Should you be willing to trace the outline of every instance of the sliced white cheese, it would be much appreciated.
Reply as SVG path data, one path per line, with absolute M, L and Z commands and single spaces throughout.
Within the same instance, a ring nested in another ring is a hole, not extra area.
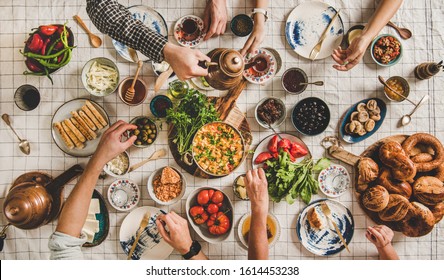
M 85 236 L 86 234 L 87 240 L 87 242 L 91 243 L 94 239 L 94 237 L 95 233 L 88 229 L 84 228 L 83 227 L 82 232 Z
M 242 177 L 239 177 L 237 181 L 237 185 L 245 187 L 243 186 L 245 186 L 244 177 L 245 176 L 240 176 Z
M 85 224 L 84 223 L 83 229 L 86 229 L 91 231 L 95 233 L 99 231 L 100 230 L 99 225 L 99 221 L 95 220 L 86 219 Z
M 94 214 L 89 214 L 89 212 L 86 219 L 93 220 L 95 220 L 96 219 L 96 215 Z
M 91 199 L 90 205 L 89 208 L 88 214 L 93 214 L 100 213 L 100 204 L 98 199 Z

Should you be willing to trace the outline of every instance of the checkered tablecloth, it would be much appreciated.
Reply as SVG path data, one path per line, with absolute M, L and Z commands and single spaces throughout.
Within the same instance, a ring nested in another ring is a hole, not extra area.
M 19 151 L 17 140 L 5 123 L 0 123 L 0 204 L 2 204 L 11 184 L 16 177 L 27 171 L 40 170 L 56 176 L 76 163 L 85 164 L 88 159 L 68 156 L 58 149 L 51 137 L 51 118 L 57 108 L 65 102 L 78 97 L 91 98 L 103 106 L 110 116 L 112 122 L 121 119 L 127 121 L 136 116 L 150 114 L 147 102 L 140 106 L 128 107 L 115 94 L 102 98 L 93 97 L 83 88 L 80 76 L 83 65 L 91 58 L 102 56 L 110 58 L 117 63 L 122 78 L 134 74 L 136 66 L 119 57 L 112 45 L 110 38 L 99 33 L 88 18 L 85 9 L 85 0 L 0 0 L 0 112 L 9 114 L 13 125 L 19 134 L 31 141 L 31 155 L 25 156 Z M 332 68 L 333 62 L 331 58 L 314 62 L 302 58 L 292 51 L 285 39 L 284 30 L 287 15 L 302 1 L 288 0 L 271 0 L 270 4 L 271 20 L 266 24 L 267 32 L 262 46 L 275 48 L 282 56 L 283 68 L 274 80 L 265 86 L 249 85 L 239 98 L 236 105 L 247 115 L 253 134 L 253 148 L 271 132 L 260 127 L 254 119 L 254 109 L 258 101 L 267 96 L 274 96 L 283 99 L 289 112 L 300 99 L 314 95 L 326 101 L 331 111 L 331 120 L 326 132 L 314 137 L 302 136 L 296 132 L 289 117 L 279 130 L 299 135 L 309 147 L 314 157 L 319 158 L 325 154 L 320 142 L 324 136 L 337 134 L 339 121 L 350 106 L 362 99 L 372 97 L 385 98 L 377 78 L 378 74 L 387 77 L 397 75 L 405 77 L 411 85 L 411 99 L 418 101 L 425 93 L 430 95 L 430 101 L 416 113 L 411 126 L 397 127 L 401 116 L 413 109 L 410 103 L 395 104 L 388 102 L 387 116 L 382 126 L 373 136 L 362 142 L 352 145 L 345 145 L 346 149 L 357 155 L 378 139 L 397 134 L 409 134 L 420 131 L 431 133 L 444 142 L 444 76 L 442 72 L 431 80 L 420 81 L 414 78 L 413 68 L 421 62 L 443 60 L 444 3 L 440 0 L 406 1 L 392 21 L 410 29 L 413 33 L 413 38 L 403 42 L 404 52 L 400 63 L 392 67 L 377 67 L 367 52 L 363 62 L 349 72 L 338 72 Z M 19 53 L 31 29 L 43 24 L 60 23 L 67 21 L 75 35 L 77 45 L 71 62 L 54 76 L 54 86 L 48 79 L 21 75 L 25 68 L 23 56 Z M 184 172 L 188 185 L 183 201 L 169 207 L 159 207 L 167 211 L 172 209 L 185 216 L 185 199 L 194 188 L 207 185 L 220 188 L 233 200 L 235 221 L 233 232 L 227 240 L 219 244 L 208 244 L 202 241 L 203 251 L 212 259 L 246 259 L 247 253 L 239 240 L 237 233 L 238 221 L 242 215 L 249 211 L 249 203 L 238 199 L 233 195 L 232 184 L 235 177 L 246 170 L 245 162 L 235 173 L 221 179 L 207 180 L 196 178 Z M 270 252 L 270 259 L 322 259 L 307 251 L 300 243 L 296 234 L 296 223 L 298 215 L 305 205 L 299 199 L 294 205 L 288 205 L 284 202 L 270 204 L 270 212 L 276 215 L 282 228 L 279 241 Z M 55 228 L 56 222 L 28 232 L 9 226 L 3 251 L 0 255 L 0 259 L 45 259 L 49 258 L 48 238 Z M 429 235 L 419 238 L 408 238 L 399 233 L 395 233 L 394 246 L 402 259 L 444 259 L 444 223 L 440 222 Z M 351 188 L 339 199 L 354 213 L 355 231 L 350 247 L 352 252 L 343 251 L 330 259 L 377 259 L 377 253 L 374 247 L 364 236 L 366 227 L 374 224 L 360 208 Z M 185 15 L 191 14 L 202 16 L 206 0 L 118 0 L 123 5 L 143 4 L 155 8 L 167 20 L 170 41 L 174 41 L 172 29 L 176 20 Z M 86 259 L 122 259 L 126 258 L 119 244 L 119 232 L 121 223 L 128 213 L 118 212 L 108 205 L 110 216 L 110 228 L 108 237 L 100 246 L 82 249 Z M 341 16 L 346 30 L 353 25 L 365 23 L 373 13 L 378 1 L 368 0 L 327 0 L 329 4 L 342 9 Z M 296 96 L 286 94 L 281 86 L 281 74 L 288 67 L 301 67 L 312 80 L 324 80 L 325 87 L 309 87 L 303 94 Z M 147 178 L 156 169 L 168 165 L 177 166 L 171 154 L 166 158 L 147 164 L 128 176 L 141 187 L 142 197 L 139 206 L 157 206 L 149 197 L 146 187 Z M 17 108 L 13 101 L 14 92 L 21 85 L 28 83 L 36 86 L 40 91 L 42 99 L 37 109 L 25 113 Z M 229 30 L 222 36 L 209 41 L 197 47 L 205 52 L 217 47 L 240 49 L 247 38 L 237 38 Z M 159 148 L 167 148 L 167 126 L 165 123 L 154 146 L 144 149 L 130 148 L 131 162 L 137 162 L 147 157 Z M 91 48 L 86 34 L 71 17 L 76 14 L 80 15 L 93 32 L 100 35 L 105 43 L 98 49 Z M 250 13 L 254 0 L 228 0 L 228 20 L 240 13 Z M 142 70 L 142 78 L 151 87 L 147 101 L 153 97 L 154 75 L 149 64 L 145 64 Z M 98 180 L 96 189 L 106 196 L 106 191 L 113 179 Z M 71 191 L 75 182 L 66 186 L 66 195 Z M 394 30 L 386 27 L 381 32 L 395 34 Z M 180 259 L 180 255 L 174 251 L 170 259 Z M 1 225 L 6 224 L 6 218 L 1 213 Z M 353 170 L 347 165 L 353 179 Z M 208 93 L 218 96 L 218 91 Z M 323 198 L 322 193 L 314 198 Z

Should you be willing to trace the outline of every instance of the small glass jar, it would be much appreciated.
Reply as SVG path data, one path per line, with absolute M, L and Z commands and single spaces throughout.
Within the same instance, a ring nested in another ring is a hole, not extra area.
M 176 99 L 182 99 L 188 93 L 189 87 L 188 83 L 185 81 L 175 80 L 169 83 L 169 87 L 168 91 L 170 95 Z

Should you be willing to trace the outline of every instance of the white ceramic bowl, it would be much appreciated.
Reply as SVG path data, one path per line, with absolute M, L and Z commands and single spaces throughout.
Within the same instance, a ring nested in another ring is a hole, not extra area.
M 270 99 L 272 99 L 276 101 L 283 106 L 283 113 L 281 117 L 273 123 L 272 122 L 271 127 L 276 128 L 278 127 L 285 121 L 287 113 L 286 111 L 286 107 L 284 103 L 281 99 L 273 97 L 267 97 L 259 101 L 255 108 L 255 118 L 258 124 L 264 128 L 269 129 L 269 126 L 264 122 L 260 120 L 258 114 L 258 110 L 259 106 L 263 104 L 266 101 Z
M 162 171 L 165 167 L 155 170 L 150 176 L 147 182 L 147 189 L 150 196 L 157 204 L 164 205 L 171 205 L 181 200 L 185 193 L 186 187 L 186 180 L 182 173 L 177 169 L 171 166 L 168 166 L 177 172 L 180 176 L 182 180 L 182 188 L 180 194 L 175 198 L 171 200 L 166 202 L 161 200 L 157 198 L 154 192 L 153 186 L 153 182 L 156 177 L 161 175 Z
M 276 227 L 276 231 L 275 235 L 269 244 L 269 248 L 272 248 L 278 241 L 280 237 L 281 231 L 281 227 L 279 222 L 276 216 L 271 213 L 268 213 L 268 215 L 267 220 L 268 218 L 272 220 Z M 238 225 L 238 236 L 242 244 L 247 248 L 248 248 L 248 244 L 244 237 L 242 233 L 243 224 L 244 224 L 247 218 L 251 216 L 251 212 L 244 214 L 241 218 Z
M 233 204 L 229 198 L 222 190 L 206 186 L 208 187 L 201 187 L 194 190 L 188 197 L 186 203 L 186 207 L 187 217 L 189 222 L 196 233 L 205 241 L 212 244 L 219 243 L 227 239 L 231 233 L 233 229 L 234 225 L 234 221 Z M 230 228 L 225 234 L 221 235 L 214 235 L 210 233 L 205 223 L 201 225 L 196 225 L 193 220 L 189 213 L 191 207 L 199 205 L 197 202 L 197 196 L 199 192 L 206 189 L 219 190 L 224 194 L 224 200 L 223 202 L 224 208 L 220 210 L 226 214 L 230 221 Z
M 127 167 L 125 172 L 124 173 L 119 175 L 112 172 L 109 168 L 107 164 L 105 165 L 103 169 L 105 173 L 113 177 L 120 178 L 126 175 L 128 172 L 131 165 L 130 160 L 129 154 L 125 151 L 122 154 L 127 158 L 128 162 L 128 167 Z
M 103 57 L 98 57 L 90 60 L 85 64 L 82 70 L 81 77 L 82 83 L 85 88 L 90 94 L 95 96 L 104 97 L 109 95 L 116 91 L 120 81 L 120 75 L 119 70 L 117 66 L 114 62 L 107 58 Z M 104 91 L 99 94 L 94 93 L 91 88 L 88 84 L 86 75 L 95 61 L 98 63 L 114 68 L 117 72 L 117 81 L 115 86 Z

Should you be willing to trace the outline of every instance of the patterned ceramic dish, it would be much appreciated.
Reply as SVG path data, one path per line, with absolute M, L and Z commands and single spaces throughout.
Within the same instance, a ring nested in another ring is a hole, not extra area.
M 190 47 L 196 47 L 202 42 L 205 35 L 204 28 L 204 23 L 202 19 L 196 16 L 192 15 L 188 15 L 179 19 L 176 23 L 174 27 L 174 36 L 176 40 L 181 46 Z M 189 22 L 195 25 L 195 31 L 193 31 L 193 34 L 187 34 L 184 30 L 184 23 L 186 24 Z
M 140 190 L 136 183 L 128 179 L 118 179 L 111 184 L 108 189 L 108 200 L 112 207 L 120 211 L 128 211 L 134 208 L 138 203 L 140 199 Z
M 315 45 L 317 44 L 321 35 L 330 22 L 332 18 L 337 12 L 337 10 L 328 4 L 323 2 L 313 1 L 306 1 L 297 6 L 289 15 L 286 22 L 285 32 L 287 41 L 292 49 L 298 54 L 305 58 L 309 58 L 310 53 Z M 344 32 L 344 27 L 340 14 L 338 18 L 334 23 L 322 45 L 321 51 L 317 57 L 317 60 L 329 57 L 332 53 L 341 43 Z
M 337 225 L 347 244 L 350 244 L 354 231 L 354 220 L 350 210 L 338 201 L 326 199 L 321 199 L 311 203 L 303 209 L 298 218 L 296 226 L 296 233 L 301 243 L 306 249 L 314 254 L 322 256 L 327 256 L 336 254 L 342 251 L 345 247 L 341 242 L 339 237 L 330 221 L 328 221 L 326 216 L 322 212 L 320 203 L 325 200 L 331 210 L 333 219 Z M 308 213 L 313 207 L 315 212 L 316 211 L 320 220 L 323 225 L 322 229 L 313 228 L 308 221 Z
M 350 185 L 350 177 L 348 172 L 343 166 L 339 165 L 331 164 L 329 167 L 321 171 L 318 177 L 318 180 L 321 191 L 326 195 L 330 197 L 338 197 L 342 195 L 347 189 Z
M 249 68 L 244 70 L 243 75 L 248 82 L 255 84 L 263 84 L 271 80 L 275 76 L 277 72 L 277 68 L 276 59 L 270 51 L 266 49 L 257 49 L 251 55 L 244 57 L 245 65 L 253 62 L 258 59 L 260 59 L 260 63 L 253 66 Z
M 132 6 L 127 9 L 132 13 L 132 17 L 141 21 L 145 25 L 151 29 L 155 31 L 161 35 L 167 38 L 168 34 L 168 28 L 166 23 L 162 15 L 153 9 L 149 7 L 141 5 L 135 5 L 137 6 Z M 118 54 L 128 61 L 133 62 L 129 54 L 127 46 L 115 40 L 111 40 Z M 144 61 L 148 61 L 149 59 L 138 51 L 138 57 Z
M 172 253 L 173 249 L 170 245 L 167 244 L 160 234 L 155 222 L 158 215 L 166 213 L 160 209 L 149 206 L 145 206 L 134 209 L 126 216 L 121 225 L 119 235 L 120 245 L 127 256 L 135 240 L 135 237 L 144 214 L 149 211 L 151 216 L 147 226 L 141 234 L 137 245 L 131 257 L 132 260 L 162 260 L 167 258 Z
M 267 218 L 267 233 L 269 248 L 272 248 L 279 240 L 281 232 L 281 227 L 279 222 L 276 216 L 271 213 L 268 213 Z M 242 244 L 248 249 L 248 242 L 246 239 L 246 234 L 250 230 L 251 217 L 251 213 L 245 213 L 241 218 L 238 225 L 238 236 Z

